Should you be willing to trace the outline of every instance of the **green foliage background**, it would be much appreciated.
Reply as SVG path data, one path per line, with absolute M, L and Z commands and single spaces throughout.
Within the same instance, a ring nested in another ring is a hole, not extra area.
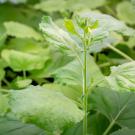
M 96 33 L 93 34 L 93 40 L 92 45 L 89 49 L 89 54 L 87 64 L 87 74 L 89 89 L 89 102 L 88 106 L 89 110 L 88 117 L 88 135 L 103 135 L 107 128 L 111 125 L 108 135 L 135 135 L 135 60 L 135 0 L 0 0 L 0 135 L 82 135 L 82 121 L 83 117 L 82 102 L 82 74 L 81 67 L 74 53 L 69 52 L 70 44 L 79 44 L 79 41 L 72 35 L 69 36 L 64 26 L 64 19 L 74 19 L 75 15 L 79 15 L 83 17 L 89 17 L 93 21 L 99 20 L 99 27 Z M 41 18 L 45 15 L 50 16 L 54 19 L 51 23 L 41 22 Z M 47 29 L 42 29 L 47 26 Z

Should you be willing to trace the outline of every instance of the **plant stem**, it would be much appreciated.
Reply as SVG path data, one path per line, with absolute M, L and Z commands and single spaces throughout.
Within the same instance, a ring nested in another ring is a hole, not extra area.
M 87 52 L 86 47 L 84 44 L 83 60 L 84 64 L 83 62 L 83 104 L 85 115 L 84 114 L 83 127 L 83 135 L 87 135 L 87 109 L 88 111 L 87 106 L 87 79 L 86 81 L 87 77 L 87 64 L 86 66 L 87 62 L 87 54 L 86 50 Z
M 10 84 L 4 77 L 3 81 L 9 88 L 10 86 Z
M 113 120 L 108 127 L 103 134 L 103 135 L 107 135 L 112 128 L 115 123 L 115 120 Z
M 26 79 L 26 71 L 23 71 L 23 78 Z
M 109 45 L 109 48 L 117 53 L 123 57 L 130 61 L 133 61 L 133 59 L 126 54 L 121 51 L 120 50 L 116 48 L 111 45 Z

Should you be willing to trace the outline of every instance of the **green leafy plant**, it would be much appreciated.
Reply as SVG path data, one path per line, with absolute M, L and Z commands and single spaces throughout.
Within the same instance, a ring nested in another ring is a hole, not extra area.
M 128 135 L 134 135 L 135 131 L 134 109 L 135 83 L 135 61 L 135 46 L 134 41 L 135 37 L 134 14 L 135 4 L 134 0 L 115 0 L 111 1 L 105 0 L 57 0 L 0 0 L 0 32 L 0 135 L 75 135 Z M 42 20 L 40 18 L 44 16 Z
M 89 22 L 91 21 L 87 18 L 81 18 L 77 17 L 76 19 L 76 23 L 78 28 L 78 31 L 72 20 L 65 20 L 65 25 L 68 31 L 72 34 L 76 35 L 80 40 L 82 44 L 79 46 L 77 46 L 77 43 L 71 38 L 70 38 L 69 34 L 59 28 L 52 22 L 51 18 L 46 16 L 46 17 L 43 18 L 41 23 L 40 24 L 40 28 L 48 38 L 49 41 L 52 40 L 51 43 L 52 41 L 55 45 L 55 42 L 57 42 L 58 46 L 64 46 L 68 49 L 71 49 L 76 55 L 79 61 L 82 66 L 83 78 L 83 91 L 82 95 L 83 101 L 83 109 L 85 113 L 83 125 L 83 135 L 87 135 L 87 119 L 88 107 L 87 109 L 88 97 L 87 80 L 87 57 L 88 53 L 87 51 L 91 44 L 91 34 L 92 30 L 96 29 L 98 27 L 98 23 L 97 21 L 93 22 Z M 81 57 L 76 50 L 80 49 L 78 48 L 84 48 L 82 49 L 83 53 L 83 60 L 81 60 Z M 79 29 L 82 32 L 80 33 L 79 34 Z M 52 32 L 54 31 L 57 31 L 57 33 Z
M 52 44 L 56 45 L 61 48 L 71 51 L 73 52 L 78 59 L 79 62 L 81 66 L 82 75 L 83 81 L 81 81 L 83 89 L 82 90 L 82 97 L 83 109 L 85 113 L 83 123 L 83 135 L 87 135 L 87 126 L 88 104 L 88 93 L 89 95 L 88 89 L 88 85 L 89 77 L 87 74 L 87 59 L 89 50 L 91 46 L 95 44 L 95 42 L 100 42 L 106 38 L 109 34 L 109 32 L 114 31 L 120 31 L 123 33 L 127 34 L 127 32 L 128 28 L 121 23 L 117 21 L 112 18 L 112 22 L 113 21 L 120 25 L 119 30 L 117 28 L 113 27 L 113 24 L 110 23 L 109 25 L 111 26 L 108 30 L 103 29 L 101 24 L 101 28 L 99 29 L 98 30 L 99 24 L 97 20 L 91 20 L 90 16 L 86 17 L 88 15 L 86 15 L 83 17 L 76 16 L 74 21 L 67 19 L 65 21 L 65 26 L 68 32 L 65 31 L 60 28 L 55 24 L 54 23 L 51 18 L 47 16 L 43 17 L 42 21 L 40 24 L 40 28 L 43 32 L 45 36 L 47 41 L 48 41 Z M 101 31 L 100 29 L 102 29 L 102 33 L 99 32 Z M 123 28 L 125 27 L 125 31 Z

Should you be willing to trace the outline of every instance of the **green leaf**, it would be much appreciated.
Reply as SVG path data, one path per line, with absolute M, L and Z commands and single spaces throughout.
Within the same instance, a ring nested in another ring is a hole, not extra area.
M 90 115 L 88 115 L 88 135 L 102 135 L 104 131 L 107 127 L 109 122 L 108 121 L 106 117 L 98 113 Z M 82 135 L 83 131 L 83 122 L 82 122 L 78 124 L 72 128 L 69 129 L 65 131 L 62 135 Z
M 131 48 L 135 47 L 135 37 L 133 37 L 129 38 L 130 39 L 126 42 L 128 46 L 129 47 Z
M 8 105 L 8 98 L 6 97 L 7 96 L 0 93 L 0 116 L 4 116 L 4 115 L 8 110 L 9 106 Z
M 41 129 L 33 125 L 29 124 L 25 124 L 15 119 L 11 118 L 1 117 L 0 120 L 0 134 L 3 135 L 25 135 L 23 134 L 28 135 L 36 135 L 34 134 L 39 135 L 46 135 L 44 131 Z
M 41 78 L 45 78 L 52 77 L 52 75 L 53 75 L 55 71 L 64 66 L 73 60 L 73 58 L 68 56 L 68 55 L 64 53 L 66 52 L 61 52 L 55 48 L 54 48 L 51 46 L 49 46 L 53 48 L 50 48 L 50 55 L 49 55 L 50 57 L 48 61 L 46 61 L 43 68 L 39 70 L 32 70 L 31 73 L 31 77 L 35 79 Z
M 39 26 L 45 36 L 46 40 L 52 44 L 59 46 L 62 48 L 67 49 L 71 49 L 71 47 L 75 49 L 78 47 L 77 43 L 72 39 L 68 33 L 60 28 L 52 21 L 51 17 L 47 16 L 44 16 L 42 19 L 41 24 L 40 22 Z
M 9 22 L 5 22 L 4 25 L 6 29 L 7 34 L 11 36 L 14 36 L 20 38 L 32 38 L 36 40 L 42 40 L 42 39 L 41 35 L 32 28 L 31 27 L 24 24 L 22 24 L 18 22 L 15 22 L 11 21 Z
M 14 79 L 12 83 L 11 82 L 12 88 L 18 89 L 27 87 L 28 86 L 31 84 L 32 80 L 28 78 L 21 77 L 17 76 L 19 77 L 16 77 L 15 81 Z
M 45 0 L 47 1 L 42 1 L 34 6 L 34 8 L 38 10 L 45 11 L 46 13 L 46 11 L 50 12 L 57 11 L 64 11 L 65 10 L 65 6 L 66 2 L 65 0 L 56 0 L 58 1 L 52 0 Z
M 81 86 L 80 88 L 77 84 L 77 86 L 71 86 L 59 84 L 53 83 L 49 83 L 51 84 L 45 84 L 42 86 L 46 89 L 52 90 L 53 91 L 57 91 L 62 93 L 67 97 L 71 99 L 76 101 L 80 101 L 82 94 Z
M 77 106 L 69 99 L 62 94 L 58 92 L 50 91 L 49 89 L 45 89 L 39 86 L 31 86 L 26 89 L 19 91 L 12 90 L 10 93 L 10 98 L 9 102 L 11 110 L 11 112 L 17 116 L 17 118 L 27 123 L 35 124 L 36 125 L 40 127 L 53 134 L 58 134 L 62 133 L 65 129 L 70 127 L 79 122 L 83 119 L 83 111 L 77 108 Z
M 65 26 L 68 31 L 69 32 L 73 34 L 76 34 L 77 33 L 74 25 L 73 21 L 69 19 L 66 19 L 64 22 Z
M 21 24 L 25 24 L 32 27 L 37 28 L 38 28 L 39 21 L 42 19 L 40 18 L 44 15 L 40 12 L 38 12 L 34 10 L 31 8 L 25 8 L 25 11 L 24 9 L 23 11 L 24 8 L 21 6 L 15 6 L 11 4 L 6 3 L 4 4 L 0 4 L 0 12 L 1 12 L 5 11 L 3 12 L 5 13 L 1 14 L 0 19 L 0 34 L 2 33 L 3 35 L 3 31 L 5 34 L 5 28 L 3 24 L 6 22 L 11 22 L 9 21 L 16 22 L 20 22 Z M 25 16 L 24 14 L 25 12 Z
M 0 81 L 4 78 L 5 74 L 5 73 L 4 69 L 0 68 Z
M 81 18 L 82 17 L 85 17 L 90 18 L 92 22 L 98 21 L 99 25 L 98 29 L 96 30 L 94 34 L 101 34 L 97 32 L 100 31 L 103 33 L 106 32 L 115 32 L 119 33 L 123 35 L 129 36 L 133 36 L 135 34 L 135 30 L 125 25 L 125 23 L 124 23 L 121 21 L 120 21 L 109 15 L 105 14 L 98 13 L 93 11 L 93 12 L 92 11 L 88 12 L 84 12 L 80 13 Z
M 134 135 L 135 131 L 135 129 L 134 129 L 123 128 L 111 134 L 112 135 Z
M 96 1 L 88 0 L 90 1 L 86 0 L 67 0 L 69 1 L 63 0 L 56 0 L 58 1 L 52 0 L 45 0 L 47 1 L 42 1 L 34 6 L 36 8 L 34 9 L 40 10 L 46 12 L 64 11 L 68 10 L 72 11 L 84 9 L 89 8 L 89 9 L 93 9 L 101 6 L 104 5 L 106 0 L 94 0 Z M 59 4 L 60 3 L 62 4 Z
M 97 52 L 109 46 L 107 45 L 109 44 L 113 44 L 117 42 L 117 38 L 112 35 L 112 33 L 115 33 L 113 32 L 127 36 L 133 36 L 135 34 L 135 30 L 127 26 L 122 22 L 116 19 L 111 16 L 104 14 L 93 12 L 83 12 L 85 13 L 80 13 L 80 16 L 86 18 L 86 17 L 90 19 L 93 22 L 98 21 L 99 25 L 97 29 L 93 30 L 93 32 L 91 34 L 91 41 L 90 52 Z
M 9 39 L 11 40 L 7 43 L 9 44 L 4 44 L 6 45 L 6 49 L 11 49 L 22 52 L 27 53 L 31 53 L 39 55 L 43 57 L 49 56 L 49 48 L 45 44 L 43 48 L 43 44 L 39 42 L 32 39 L 28 39 L 24 38 L 25 39 L 19 38 L 12 38 L 14 39 Z
M 95 88 L 92 94 L 91 95 L 90 101 L 91 105 L 91 109 L 99 112 L 104 115 L 109 119 L 110 123 L 113 123 L 118 125 L 122 127 L 133 128 L 135 128 L 135 115 L 134 111 L 135 106 L 134 101 L 135 103 L 135 94 L 134 92 L 116 91 L 110 89 L 104 88 Z
M 127 23 L 132 25 L 135 24 L 135 8 L 132 4 L 132 3 L 128 1 L 125 1 L 121 2 L 119 5 L 118 3 L 116 10 L 117 8 L 117 14 L 119 18 Z
M 118 36 L 114 35 L 115 33 L 127 36 L 133 36 L 135 34 L 135 30 L 127 26 L 121 21 L 120 21 L 109 15 L 99 13 L 97 12 L 92 11 L 88 12 L 83 12 L 79 14 L 82 18 L 88 18 L 92 21 L 90 22 L 94 22 L 98 21 L 98 27 L 91 32 L 91 42 L 90 46 L 89 51 L 92 52 L 96 53 L 101 51 L 105 48 L 107 48 L 109 44 L 115 44 L 120 42 L 121 41 Z
M 95 29 L 98 28 L 99 24 L 98 21 L 95 21 L 91 27 L 91 29 Z
M 131 62 L 125 63 L 116 67 L 116 66 L 111 67 L 111 74 L 107 77 L 106 78 L 108 82 L 112 89 L 117 90 L 121 90 L 123 89 L 128 91 L 131 90 L 135 90 L 135 61 Z
M 82 85 L 83 80 L 82 77 L 82 66 L 77 59 L 76 59 L 72 61 L 63 67 L 59 68 L 55 73 L 54 71 L 54 77 L 55 81 L 61 83 L 71 85 L 80 85 L 78 86 Z M 87 60 L 87 84 L 89 88 L 90 84 L 93 85 L 98 85 L 98 83 L 101 85 L 105 85 L 102 83 L 106 83 L 105 79 L 103 75 L 96 64 L 91 56 L 86 56 L 88 57 Z
M 6 50 L 3 50 L 1 54 L 3 59 L 5 60 L 8 65 L 9 66 L 15 71 L 23 71 L 37 69 L 41 69 L 43 67 L 45 62 L 48 58 L 44 57 L 46 58 L 43 58 L 39 55 L 38 55 L 27 53 L 22 52 L 13 50 L 9 50 L 5 49 Z

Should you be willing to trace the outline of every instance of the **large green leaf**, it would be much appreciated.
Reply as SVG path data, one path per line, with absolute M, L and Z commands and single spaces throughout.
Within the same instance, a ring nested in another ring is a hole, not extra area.
M 30 85 L 32 81 L 31 79 L 18 76 L 11 82 L 13 83 L 9 84 L 13 87 L 11 88 L 17 89 L 21 89 L 26 87 Z
M 4 78 L 5 74 L 5 73 L 4 69 L 0 68 L 0 81 Z
M 59 46 L 62 48 L 69 49 L 74 49 L 74 50 L 78 48 L 76 47 L 78 47 L 76 42 L 70 37 L 69 33 L 68 33 L 60 28 L 52 21 L 51 17 L 47 16 L 44 16 L 42 19 L 42 20 L 39 26 L 45 36 L 46 40 L 50 42 L 51 44 Z
M 135 24 L 135 8 L 130 1 L 125 1 L 121 2 L 121 3 L 117 5 L 117 13 L 119 18 L 129 24 L 133 24 L 131 25 Z
M 6 33 L 11 36 L 14 36 L 20 38 L 33 38 L 37 40 L 42 40 L 42 39 L 41 35 L 32 28 L 31 27 L 24 24 L 22 24 L 18 22 L 15 22 L 11 21 L 9 22 L 5 22 L 4 25 L 6 29 Z
M 54 11 L 61 11 L 65 10 L 66 5 L 66 1 L 64 0 L 56 0 L 58 1 L 52 0 L 45 0 L 47 1 L 42 1 L 34 6 L 36 10 L 37 9 L 43 11 L 53 12 Z M 60 3 L 62 4 L 59 4 Z
M 12 118 L 7 118 L 1 117 L 0 120 L 0 135 L 25 135 L 23 134 L 28 135 L 45 135 L 45 132 L 41 129 L 33 125 L 29 124 L 25 124 L 19 121 Z
M 51 91 L 38 86 L 31 86 L 26 89 L 19 91 L 12 90 L 10 93 L 10 99 L 9 101 L 11 112 L 14 113 L 17 118 L 27 123 L 31 123 L 36 125 L 40 127 L 53 134 L 58 134 L 62 133 L 62 131 L 71 126 L 72 126 L 82 120 L 83 116 L 83 111 L 77 108 L 77 106 L 69 99 L 62 94 L 58 92 Z
M 126 24 L 119 20 L 109 15 L 96 12 L 89 11 L 91 12 L 83 12 L 79 14 L 83 17 L 88 17 L 93 21 L 94 21 L 98 20 L 99 22 L 99 26 L 97 30 L 96 31 L 97 34 L 101 34 L 97 32 L 102 29 L 104 31 L 100 31 L 103 33 L 104 32 L 114 32 L 112 31 L 119 33 L 124 34 L 122 35 L 132 36 L 133 36 L 133 35 L 135 32 L 135 30 L 127 26 L 126 25 Z
M 135 133 L 135 129 L 132 129 L 125 128 L 121 129 L 111 134 L 112 135 L 134 135 Z
M 64 66 L 73 60 L 73 58 L 68 56 L 63 52 L 61 52 L 55 48 L 54 49 L 51 45 L 50 48 L 50 55 L 49 55 L 50 57 L 48 61 L 46 62 L 45 63 L 43 68 L 39 70 L 32 70 L 31 73 L 31 77 L 35 79 L 40 78 L 45 78 L 52 77 L 52 76 L 54 73 L 55 72 L 60 68 Z
M 88 135 L 102 135 L 104 131 L 107 127 L 109 122 L 108 121 L 106 117 L 98 113 L 94 114 L 88 115 Z M 83 129 L 83 122 L 82 122 L 78 124 L 72 128 L 69 129 L 65 131 L 62 135 L 82 135 Z
M 90 100 L 91 105 L 91 109 L 95 110 L 101 113 L 107 117 L 112 125 L 115 124 L 117 124 L 122 127 L 133 128 L 135 128 L 135 112 L 134 114 L 135 108 L 135 94 L 134 92 L 116 91 L 105 88 L 95 88 L 95 89 L 92 94 Z
M 121 90 L 123 89 L 128 91 L 131 90 L 135 90 L 135 61 L 127 63 L 125 63 L 116 67 L 116 66 L 111 67 L 111 74 L 107 77 L 106 78 L 108 82 L 111 87 L 112 88 L 116 90 Z
M 32 39 L 20 38 L 15 38 L 11 39 L 6 45 L 5 43 L 5 48 L 7 49 L 11 49 L 27 53 L 32 53 L 40 55 L 44 56 L 42 57 L 49 56 L 49 48 L 48 48 L 46 43 L 45 42 L 45 46 L 44 43 L 36 41 Z M 44 45 L 44 47 L 42 46 Z
M 73 11 L 75 10 L 79 10 L 87 8 L 96 8 L 101 6 L 104 5 L 106 0 L 94 0 L 96 1 L 88 0 L 90 1 L 86 0 L 60 0 L 54 1 L 56 0 L 45 0 L 47 1 L 42 1 L 39 3 L 35 5 L 35 9 L 41 10 L 47 12 L 62 11 L 69 10 Z M 60 3 L 62 4 L 59 4 Z
M 71 86 L 59 84 L 53 83 L 49 83 L 51 84 L 45 84 L 42 86 L 46 89 L 47 89 L 60 92 L 62 93 L 69 98 L 76 101 L 80 101 L 82 94 L 81 86 L 80 88 L 77 84 L 77 86 Z
M 63 67 L 59 68 L 54 74 L 55 81 L 61 83 L 72 85 L 82 85 L 83 81 L 82 72 L 82 66 L 77 59 L 76 59 L 72 61 Z M 87 82 L 88 88 L 91 83 L 91 85 L 95 85 L 102 84 L 104 82 L 106 82 L 105 79 L 103 75 L 94 61 L 92 57 L 88 55 L 87 58 Z
M 31 8 L 27 8 L 25 7 L 24 9 L 24 6 L 15 6 L 11 4 L 5 3 L 7 4 L 0 4 L 0 12 L 1 14 L 4 10 L 4 13 L 0 15 L 0 34 L 6 31 L 5 30 L 3 23 L 4 25 L 4 22 L 11 22 L 9 21 L 20 22 L 21 24 L 25 24 L 29 26 L 33 27 L 37 29 L 38 28 L 38 24 L 43 14 L 40 12 L 36 11 Z
M 7 112 L 9 107 L 8 104 L 8 97 L 7 99 L 6 95 L 2 95 L 0 92 L 0 116 L 2 116 Z
M 90 52 L 96 52 L 100 51 L 104 48 L 106 48 L 109 44 L 113 44 L 118 42 L 118 35 L 117 37 L 112 34 L 113 32 L 120 33 L 127 36 L 132 36 L 135 34 L 135 30 L 127 26 L 122 22 L 108 15 L 103 14 L 94 12 L 83 12 L 85 13 L 80 13 L 81 18 L 83 21 L 83 18 L 88 18 L 93 22 L 99 21 L 99 27 L 95 29 L 92 31 L 90 36 L 91 38 L 91 43 Z M 78 27 L 76 24 L 75 29 L 77 30 L 77 34 L 78 33 L 76 36 L 73 36 L 60 28 L 54 23 L 53 22 L 51 18 L 47 16 L 45 16 L 40 24 L 40 28 L 43 32 L 47 40 L 48 41 L 53 44 L 62 47 L 60 48 L 64 48 L 72 50 L 72 54 L 76 55 L 82 48 L 83 44 L 80 38 L 78 38 L 78 34 L 80 35 L 81 37 L 83 34 L 82 30 L 79 25 Z M 108 22 L 109 20 L 109 24 Z M 71 55 L 71 52 L 70 53 Z
M 15 71 L 23 71 L 37 69 L 41 69 L 43 67 L 45 62 L 48 58 L 46 57 L 43 58 L 39 55 L 38 55 L 27 53 L 22 52 L 13 50 L 9 50 L 5 49 L 6 50 L 3 50 L 1 54 L 3 59 L 7 62 L 8 66 L 9 66 Z
M 99 52 L 103 49 L 108 47 L 109 44 L 115 44 L 121 41 L 121 39 L 118 35 L 114 34 L 111 34 L 115 32 L 116 33 L 128 36 L 133 36 L 135 34 L 135 30 L 127 26 L 121 21 L 120 21 L 109 15 L 99 13 L 95 12 L 91 12 L 93 11 L 89 12 L 84 12 L 80 13 L 80 16 L 85 17 L 87 17 L 91 19 L 91 21 L 95 22 L 97 19 L 99 23 L 99 27 L 92 32 L 91 34 L 92 42 L 91 40 L 90 52 Z

